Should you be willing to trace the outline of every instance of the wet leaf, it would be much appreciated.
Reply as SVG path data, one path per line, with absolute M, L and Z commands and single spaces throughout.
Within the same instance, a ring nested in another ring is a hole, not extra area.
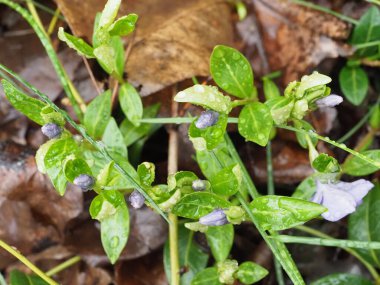
M 271 115 L 270 110 L 265 104 L 259 102 L 255 102 L 245 106 L 240 113 L 239 116 L 238 126 L 239 132 L 246 140 L 254 142 L 264 147 L 268 142 L 271 132 L 273 124 L 273 120 Z
M 227 208 L 231 205 L 229 202 L 212 193 L 202 192 L 196 192 L 187 195 L 180 199 L 178 203 L 172 209 L 173 213 L 182 217 L 194 219 L 199 219 L 199 218 L 208 214 L 216 208 Z
M 26 274 L 22 272 L 17 270 L 14 270 L 10 272 L 10 285 L 44 285 L 48 284 L 43 279 L 36 275 L 32 275 Z
M 214 267 L 209 267 L 211 268 L 207 268 L 198 273 L 194 278 L 191 283 L 191 285 L 221 285 L 223 284 L 219 282 L 219 278 L 217 269 Z
M 84 125 L 89 135 L 96 138 L 100 138 L 102 135 L 108 123 L 111 116 L 111 91 L 107 89 L 107 91 L 95 98 L 87 107 L 84 117 Z
M 316 185 L 314 177 L 310 176 L 309 176 L 300 183 L 297 187 L 295 191 L 292 196 L 294 198 L 303 199 L 309 201 L 312 197 L 316 190 Z
M 277 86 L 271 79 L 264 77 L 263 80 L 263 89 L 264 95 L 267 101 L 268 100 L 277 97 L 278 97 L 281 95 L 278 87 Z
M 68 33 L 64 32 L 64 28 L 60 27 L 58 32 L 58 36 L 60 40 L 66 42 L 69 47 L 77 51 L 79 55 L 84 56 L 88 58 L 94 58 L 94 52 L 93 48 L 82 39 L 74 36 Z
M 135 25 L 137 21 L 138 17 L 138 15 L 134 14 L 129 14 L 129 15 L 121 17 L 114 22 L 109 28 L 109 32 L 111 36 L 126 36 L 133 32 L 135 29 Z
M 255 263 L 251 262 L 247 261 L 249 262 L 243 262 L 243 263 L 239 265 L 239 269 L 238 270 L 235 274 L 235 278 L 237 278 L 241 283 L 249 285 L 257 282 L 264 278 L 264 277 L 268 275 L 269 272 L 263 267 Z
M 212 192 L 218 195 L 225 196 L 231 196 L 235 194 L 239 191 L 242 179 L 242 172 L 240 167 L 237 163 L 223 169 L 213 176 L 211 176 L 210 181 L 212 188 Z
M 155 178 L 155 165 L 152 163 L 148 162 L 144 162 L 140 164 L 137 169 L 137 173 L 140 179 L 140 182 L 146 187 L 150 187 L 153 182 L 154 182 Z
M 80 158 L 76 158 L 75 156 L 65 160 L 63 165 L 64 173 L 64 174 L 66 178 L 69 182 L 73 183 L 74 179 L 80 175 L 82 174 L 86 174 L 92 176 L 92 173 L 90 168 L 84 159 Z
M 262 228 L 266 230 L 284 230 L 304 223 L 318 216 L 327 210 L 326 208 L 318 204 L 299 199 L 289 197 L 269 195 L 257 198 L 249 205 L 252 212 L 257 218 Z
M 42 109 L 47 105 L 44 103 L 25 94 L 20 91 L 7 80 L 3 79 L 1 82 L 2 84 L 7 98 L 14 108 L 22 113 L 30 119 L 41 125 L 45 123 L 40 113 Z
M 228 257 L 233 244 L 234 238 L 234 228 L 232 224 L 228 224 L 221 226 L 209 226 L 206 232 L 207 241 L 211 249 L 213 256 L 217 262 L 224 261 Z
M 343 164 L 342 169 L 344 173 L 354 176 L 365 176 L 375 172 L 379 170 L 379 168 L 355 156 L 354 156 L 352 157 L 351 157 Z M 368 157 L 376 161 L 380 161 L 380 150 L 367 150 L 367 151 L 360 152 L 367 157 Z
M 290 98 L 288 98 L 280 96 L 281 97 L 276 97 L 269 100 L 264 103 L 269 107 L 270 111 L 272 117 L 274 122 L 277 124 L 282 124 L 286 122 L 289 118 L 292 110 L 294 106 L 294 101 Z
M 128 158 L 128 153 L 127 148 L 124 142 L 124 138 L 114 118 L 111 117 L 104 131 L 102 138 L 102 142 L 105 144 L 107 151 L 109 151 L 111 155 L 114 154 L 118 155 L 125 158 Z
M 215 47 L 210 59 L 210 68 L 211 74 L 215 82 L 225 91 L 230 94 L 240 98 L 252 98 L 256 96 L 256 91 L 253 85 L 253 74 L 251 66 L 247 59 L 240 52 L 233 48 L 220 45 Z
M 361 285 L 372 285 L 374 284 L 370 281 L 366 279 L 361 276 L 352 274 L 343 273 L 339 273 L 337 274 L 333 274 L 329 275 L 311 283 L 311 285 L 346 285 L 350 284 Z

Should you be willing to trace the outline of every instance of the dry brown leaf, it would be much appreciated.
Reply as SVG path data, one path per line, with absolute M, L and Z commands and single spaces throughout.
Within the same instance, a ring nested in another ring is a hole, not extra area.
M 349 35 L 350 29 L 350 25 L 328 14 L 320 12 L 297 5 L 287 0 L 276 0 L 272 1 L 264 0 L 253 0 L 256 14 L 261 27 L 264 44 L 271 70 L 283 70 L 283 84 L 285 85 L 291 81 L 299 79 L 303 75 L 310 72 L 314 68 L 325 58 L 335 58 L 341 55 L 347 55 L 350 51 L 343 43 Z
M 230 10 L 225 1 L 217 0 L 190 0 L 186 1 L 166 0 L 147 0 L 143 1 L 131 0 L 122 3 L 120 14 L 124 15 L 131 12 L 137 13 L 139 17 L 133 46 L 127 62 L 126 69 L 129 81 L 136 86 L 141 86 L 141 95 L 148 95 L 172 84 L 194 76 L 207 76 L 209 72 L 209 57 L 214 46 L 218 44 L 232 44 L 232 28 L 230 18 Z M 91 40 L 93 21 L 96 13 L 103 9 L 105 0 L 94 1 L 70 0 L 56 0 L 58 4 L 75 35 Z

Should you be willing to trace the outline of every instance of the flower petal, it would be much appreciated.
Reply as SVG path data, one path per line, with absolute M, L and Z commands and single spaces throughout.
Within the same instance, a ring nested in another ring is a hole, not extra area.
M 361 202 L 361 201 L 374 186 L 374 184 L 367 180 L 363 179 L 358 180 L 350 183 L 346 182 L 340 182 L 335 185 L 340 189 L 343 190 L 352 195 L 358 206 Z
M 351 213 L 355 211 L 357 203 L 352 195 L 342 190 L 335 189 L 330 187 L 330 189 L 323 191 L 323 198 L 322 205 L 326 207 L 329 210 L 321 215 L 327 220 L 334 222 L 339 220 Z

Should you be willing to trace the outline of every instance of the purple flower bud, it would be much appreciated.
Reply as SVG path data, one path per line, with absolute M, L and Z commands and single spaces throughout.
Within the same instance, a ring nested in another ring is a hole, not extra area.
M 219 117 L 219 113 L 214 111 L 208 110 L 203 112 L 202 112 L 200 116 L 196 122 L 195 121 L 195 126 L 199 129 L 204 129 L 211 126 L 215 125 L 217 122 Z
M 73 182 L 73 183 L 81 188 L 85 192 L 91 189 L 95 183 L 95 181 L 94 177 L 91 176 L 86 174 L 81 174 L 75 178 Z
M 53 123 L 48 123 L 41 127 L 41 129 L 42 133 L 50 139 L 56 138 L 57 137 L 62 133 L 62 129 L 57 125 Z
M 317 189 L 315 194 L 311 201 L 322 205 L 329 210 L 321 215 L 326 219 L 333 222 L 337 221 L 354 212 L 357 206 L 361 204 L 362 200 L 367 194 L 374 186 L 371 182 L 363 179 L 361 179 L 350 183 L 346 182 L 339 182 L 335 184 L 331 183 L 322 183 L 319 181 L 316 182 L 317 186 Z
M 199 223 L 203 225 L 210 226 L 219 226 L 224 225 L 229 223 L 225 214 L 223 210 L 221 209 L 215 209 L 210 213 L 204 216 L 199 219 Z
M 338 105 L 343 102 L 343 98 L 342 97 L 338 95 L 333 94 L 331 95 L 330 95 L 321 99 L 317 100 L 316 103 L 318 107 L 334 107 Z
M 137 209 L 141 208 L 144 204 L 145 200 L 145 198 L 141 193 L 136 190 L 135 190 L 130 194 L 129 199 L 129 201 L 130 203 L 133 208 Z
M 205 181 L 201 180 L 202 179 L 197 179 L 192 182 L 192 189 L 195 191 L 204 191 L 206 189 L 206 185 Z

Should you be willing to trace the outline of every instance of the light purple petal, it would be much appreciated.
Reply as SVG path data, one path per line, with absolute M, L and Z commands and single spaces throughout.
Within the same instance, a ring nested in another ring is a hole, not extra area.
M 317 203 L 320 204 L 322 203 L 323 195 L 323 187 L 322 183 L 320 183 L 317 179 L 316 181 L 316 191 L 311 200 L 311 202 Z
M 355 211 L 356 206 L 356 202 L 353 196 L 345 191 L 332 188 L 323 191 L 323 198 L 322 205 L 326 207 L 329 210 L 321 215 L 327 220 L 334 222 L 339 220 L 351 213 Z
M 359 180 L 350 183 L 348 182 L 340 182 L 336 184 L 337 188 L 344 190 L 348 193 L 352 195 L 358 205 L 360 204 L 362 200 L 367 194 L 374 186 L 374 184 L 367 180 L 363 179 L 359 179 Z
M 317 100 L 316 103 L 318 106 L 319 107 L 334 107 L 337 105 L 338 105 L 343 102 L 343 98 L 342 97 L 338 95 L 333 94 L 331 95 L 330 95 L 321 99 Z
M 204 216 L 199 219 L 199 223 L 203 225 L 212 226 L 217 226 L 226 224 L 228 221 L 224 212 L 222 209 L 215 209 L 210 213 Z

